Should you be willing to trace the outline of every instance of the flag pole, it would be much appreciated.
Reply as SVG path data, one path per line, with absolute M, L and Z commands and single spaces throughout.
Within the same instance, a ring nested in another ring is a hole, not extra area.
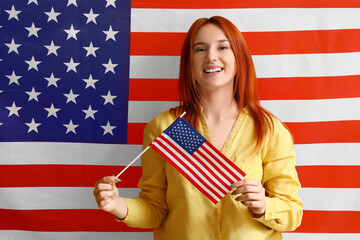
M 125 167 L 116 177 L 116 178 L 120 178 L 118 177 L 123 173 L 138 159 L 151 147 L 149 146 L 147 146 L 140 154 Z M 185 112 L 181 114 L 180 118 L 181 118 L 187 113 Z

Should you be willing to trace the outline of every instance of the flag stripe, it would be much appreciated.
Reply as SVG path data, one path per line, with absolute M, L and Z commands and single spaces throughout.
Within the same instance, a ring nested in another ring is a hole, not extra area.
M 112 215 L 106 213 L 100 210 L 87 209 L 65 210 L 18 210 L 0 209 L 0 215 L 7 221 L 2 221 L 0 225 L 0 230 L 18 230 L 41 231 L 55 231 L 59 232 L 66 231 L 97 231 L 120 232 L 143 232 L 152 231 L 149 229 L 139 229 L 127 227 L 126 225 L 117 223 Z M 302 225 L 294 231 L 299 232 L 326 233 L 359 233 L 359 229 L 355 223 L 360 216 L 360 211 L 311 211 L 305 210 Z M 91 221 L 86 221 L 86 219 L 91 219 Z M 313 224 L 315 223 L 324 223 L 322 224 Z
M 306 77 L 284 78 L 259 78 L 258 80 L 260 99 L 263 100 L 309 100 L 320 99 L 343 98 L 351 98 L 360 97 L 360 85 L 359 83 L 360 75 L 355 75 L 353 76 L 342 76 L 320 77 Z M 149 79 L 130 79 L 129 94 L 129 101 L 179 101 L 178 84 L 178 79 Z
M 0 165 L 0 187 L 93 187 L 96 181 L 104 176 L 111 175 L 115 169 L 123 169 L 124 167 L 111 166 L 105 167 L 81 165 L 82 166 L 66 165 L 29 165 L 25 166 L 21 165 Z M 356 188 L 360 187 L 360 180 L 359 178 L 360 166 L 358 161 L 358 165 L 340 166 L 341 165 L 327 166 L 296 166 L 300 181 L 303 187 L 339 188 Z M 122 188 L 135 188 L 142 174 L 142 167 L 130 167 L 120 179 L 124 179 L 116 185 Z M 231 185 L 230 181 L 223 178 L 219 177 L 218 181 L 226 185 Z M 17 181 L 13 181 L 13 173 L 17 174 Z M 210 167 L 206 169 L 211 172 Z M 333 176 L 337 176 L 335 181 Z M 32 177 L 37 175 L 37 178 Z M 213 170 L 212 172 L 217 172 Z
M 262 100 L 261 105 L 263 106 L 284 122 L 319 122 L 358 120 L 360 119 L 360 111 L 354 111 L 354 109 L 360 109 L 360 97 L 356 98 L 323 99 L 309 100 Z M 179 105 L 179 101 L 129 101 L 129 111 L 128 120 L 132 123 L 145 123 L 152 120 L 154 114 L 160 113 L 168 109 Z M 293 109 L 297 109 L 297 111 L 293 111 Z
M 137 232 L 43 232 L 35 231 L 33 232 L 29 231 L 7 230 L 0 230 L 0 239 L 15 239 L 38 240 L 65 240 L 63 239 L 70 240 L 100 240 L 98 239 L 105 240 L 123 239 L 132 240 L 147 240 L 152 239 L 153 233 L 151 232 L 135 233 Z M 348 240 L 347 238 L 343 240 Z
M 0 239 L 16 239 L 39 240 L 46 240 L 50 239 L 55 240 L 61 240 L 65 239 L 70 240 L 81 240 L 85 239 L 90 240 L 100 240 L 98 239 L 107 240 L 122 239 L 143 240 L 147 240 L 152 239 L 154 233 L 150 232 L 144 232 L 140 233 L 132 232 L 42 232 L 36 231 L 36 232 L 13 230 L 0 230 Z M 323 239 L 331 240 L 356 240 L 360 239 L 360 234 L 352 234 L 347 233 L 343 234 L 311 233 L 290 233 L 286 232 L 288 233 L 283 233 L 283 240 L 325 240 Z
M 360 39 L 360 29 L 341 29 L 337 30 L 324 30 L 302 31 L 270 32 L 242 32 L 250 50 L 252 55 L 297 54 L 324 53 L 360 52 L 360 47 L 358 43 Z M 130 52 L 133 56 L 137 55 L 142 56 L 150 55 L 159 56 L 180 56 L 182 46 L 186 33 L 172 32 L 174 33 L 154 32 L 133 32 L 131 35 L 131 41 Z
M 316 30 L 353 29 L 360 29 L 360 23 L 359 18 L 360 12 L 360 8 L 323 8 L 319 9 L 313 8 L 284 8 L 268 9 L 264 8 L 254 9 L 201 9 L 197 10 L 189 9 L 166 9 L 166 12 L 162 9 L 145 9 L 133 8 L 131 11 L 131 32 L 187 32 L 192 23 L 198 18 L 207 17 L 218 15 L 225 17 L 231 21 L 243 32 L 293 31 Z
M 97 144 L 75 143 L 41 143 L 41 146 L 33 142 L 25 142 L 21 143 L 21 148 L 19 148 L 19 143 L 15 142 L 9 143 L 0 143 L 0 147 L 2 154 L 1 165 L 39 165 L 43 164 L 48 165 L 56 165 L 60 164 L 69 165 L 103 165 L 114 166 L 117 170 L 118 166 L 126 166 L 142 149 L 142 145 L 111 145 Z M 315 165 L 326 166 L 326 165 L 339 166 L 359 165 L 360 147 L 360 143 L 323 143 L 319 144 L 295 144 L 295 150 L 297 157 L 296 162 L 297 166 L 311 166 Z M 74 156 L 72 162 L 68 153 L 75 150 L 74 148 L 83 150 L 83 157 Z M 140 166 L 140 161 L 136 161 L 132 166 Z M 53 154 L 56 149 L 60 151 L 55 155 Z M 36 152 L 28 153 L 37 148 Z M 50 158 L 54 161 L 49 162 Z
M 1 208 L 16 210 L 67 209 L 98 209 L 97 205 L 92 195 L 93 187 L 87 187 L 28 187 L 26 188 L 1 188 L 0 191 L 1 196 L 9 196 L 14 201 L 7 201 L 4 199 L 0 199 Z M 359 193 L 359 188 L 302 188 L 299 193 L 304 203 L 304 210 L 318 210 L 353 211 L 360 211 L 360 207 L 357 196 Z M 139 188 L 119 188 L 122 197 L 136 197 L 139 191 Z
M 91 165 L 58 165 L 54 164 L 50 165 L 42 164 L 44 165 L 0 165 L 0 187 L 44 187 L 48 186 L 57 187 L 69 186 L 74 187 L 93 187 L 98 180 L 105 176 L 110 176 L 119 172 L 125 167 L 123 166 L 113 166 Z M 124 172 L 121 178 L 127 181 L 122 181 L 117 184 L 118 187 L 136 187 L 138 181 L 142 174 L 142 167 L 134 166 Z M 14 173 L 16 173 L 16 181 L 14 181 Z
M 345 0 L 341 1 L 335 0 L 324 1 L 318 0 L 304 0 L 300 1 L 286 0 L 274 0 L 270 1 L 262 0 L 258 1 L 246 0 L 238 1 L 228 0 L 224 0 L 220 2 L 216 0 L 206 0 L 195 1 L 189 0 L 175 1 L 171 1 L 161 0 L 153 1 L 133 0 L 131 7 L 134 8 L 162 8 L 166 9 L 170 8 L 175 9 L 201 9 L 205 7 L 210 9 L 213 8 L 223 8 L 221 9 L 230 8 L 329 8 L 333 7 L 334 8 L 353 7 L 355 8 L 360 7 L 360 3 L 358 1 L 350 0 Z
M 325 166 L 329 165 L 333 166 L 337 166 L 344 165 L 342 166 L 360 165 L 359 157 L 360 155 L 360 143 L 325 143 L 321 144 L 295 144 L 294 146 L 297 158 L 296 161 L 297 166 L 311 166 L 316 165 Z
M 261 55 L 253 56 L 256 71 L 259 78 L 299 77 L 313 77 L 336 76 L 341 76 L 360 75 L 360 69 L 357 64 L 360 60 L 360 52 L 352 52 L 350 53 L 336 53 L 314 54 L 293 54 L 271 55 Z M 177 79 L 179 73 L 180 57 L 176 56 L 130 56 L 130 78 L 138 78 L 142 79 L 146 78 L 163 79 Z M 325 64 L 326 68 L 323 67 Z
M 296 144 L 324 143 L 360 143 L 360 121 L 338 121 L 336 122 L 322 122 L 290 123 L 285 123 L 289 128 L 295 139 Z M 128 123 L 128 144 L 141 144 L 143 136 L 143 130 L 146 124 L 147 123 Z

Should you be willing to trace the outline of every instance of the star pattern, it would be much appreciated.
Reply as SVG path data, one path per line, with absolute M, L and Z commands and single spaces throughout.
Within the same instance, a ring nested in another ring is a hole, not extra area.
M 122 51 L 129 47 L 129 36 L 130 22 L 114 21 L 109 16 L 120 16 L 130 13 L 130 9 L 117 8 L 115 0 L 85 1 L 67 0 L 60 4 L 55 1 L 23 0 L 11 0 L 11 3 L 5 6 L 3 20 L 0 25 L 0 31 L 5 33 L 2 45 L 3 54 L 0 58 L 0 62 L 5 68 L 0 68 L 0 76 L 4 81 L 0 91 L 0 102 L 4 103 L 0 108 L 6 114 L 0 115 L 0 125 L 3 130 L 13 125 L 17 126 L 10 128 L 19 131 L 10 136 L 11 141 L 60 141 L 111 142 L 123 143 L 127 140 L 126 130 L 122 130 L 127 121 L 127 113 L 123 111 L 129 103 L 126 97 L 128 93 L 128 73 L 120 70 L 119 65 L 128 61 L 128 54 L 124 55 Z M 0 140 L 8 137 L 0 135 Z M 13 120 L 19 117 L 20 121 Z

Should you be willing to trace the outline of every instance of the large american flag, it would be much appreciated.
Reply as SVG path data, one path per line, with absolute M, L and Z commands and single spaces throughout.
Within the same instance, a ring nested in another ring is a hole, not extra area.
M 231 189 L 231 185 L 241 180 L 246 175 L 243 171 L 218 150 L 209 142 L 194 128 L 185 120 L 178 118 L 158 137 L 149 145 L 162 156 L 199 190 L 215 204 L 217 204 Z
M 13 0 L 0 2 L 0 197 L 0 239 L 151 239 L 152 233 L 147 230 L 129 228 L 115 221 L 111 215 L 98 210 L 92 195 L 93 185 L 99 178 L 119 172 L 141 149 L 143 126 L 157 114 L 166 109 L 178 105 L 177 82 L 181 43 L 191 23 L 197 18 L 221 15 L 233 21 L 243 33 L 253 55 L 259 81 L 262 104 L 289 126 L 295 138 L 295 150 L 297 154 L 297 168 L 303 189 L 299 193 L 304 203 L 304 218 L 301 226 L 294 233 L 284 233 L 284 239 L 331 239 L 352 240 L 360 238 L 360 206 L 358 202 L 360 195 L 360 3 L 356 0 L 281 0 L 238 1 L 228 0 L 216 1 L 112 0 Z M 118 186 L 122 195 L 132 197 L 138 195 L 136 185 L 142 172 L 138 163 L 125 172 Z

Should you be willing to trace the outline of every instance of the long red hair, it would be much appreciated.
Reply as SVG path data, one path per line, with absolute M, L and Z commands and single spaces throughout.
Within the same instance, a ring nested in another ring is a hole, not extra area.
M 181 107 L 178 110 L 177 115 L 182 111 L 188 112 L 184 117 L 188 122 L 196 128 L 198 127 L 198 121 L 201 114 L 201 94 L 193 74 L 192 61 L 193 63 L 193 46 L 195 37 L 199 29 L 206 24 L 214 24 L 222 30 L 228 39 L 235 57 L 236 65 L 236 72 L 234 82 L 234 90 L 233 94 L 238 106 L 240 113 L 244 107 L 246 107 L 255 124 L 255 135 L 257 139 L 256 148 L 259 149 L 267 131 L 273 128 L 272 114 L 260 106 L 256 74 L 252 58 L 245 40 L 241 33 L 234 24 L 225 18 L 218 16 L 214 16 L 210 18 L 201 18 L 195 21 L 190 28 L 185 38 L 182 49 L 180 65 L 179 80 L 179 91 Z

